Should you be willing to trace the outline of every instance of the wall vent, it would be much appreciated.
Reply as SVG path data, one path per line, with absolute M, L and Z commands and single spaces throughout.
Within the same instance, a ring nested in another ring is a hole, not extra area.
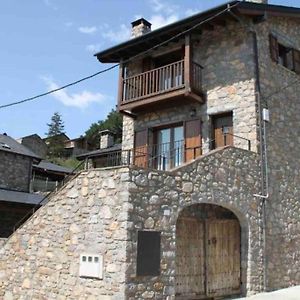
M 82 277 L 92 278 L 103 279 L 103 256 L 101 255 L 89 254 L 85 253 L 80 255 L 80 259 L 79 276 Z

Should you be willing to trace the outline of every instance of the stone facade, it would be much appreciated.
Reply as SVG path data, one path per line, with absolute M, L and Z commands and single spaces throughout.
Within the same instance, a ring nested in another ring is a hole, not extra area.
M 8 189 L 13 190 L 25 192 L 29 192 L 29 190 L 32 168 L 32 158 L 4 151 L 0 151 L 0 160 L 1 162 L 0 167 L 0 188 Z
M 257 119 L 255 89 L 255 63 L 253 59 L 253 41 L 250 34 L 242 30 L 234 23 L 230 23 L 226 28 L 218 27 L 213 31 L 204 31 L 202 35 L 193 37 L 194 42 L 193 45 L 193 60 L 203 66 L 203 89 L 206 94 L 206 100 L 204 104 L 187 102 L 186 98 L 182 98 L 183 104 L 175 107 L 152 109 L 142 114 L 138 114 L 133 122 L 128 116 L 124 117 L 123 139 L 124 149 L 129 149 L 133 148 L 134 142 L 134 131 L 149 128 L 153 128 L 164 125 L 186 121 L 190 119 L 200 118 L 202 125 L 202 137 L 203 153 L 209 152 L 209 145 L 212 139 L 212 117 L 215 115 L 230 112 L 233 114 L 233 122 L 234 134 L 245 139 L 237 138 L 234 139 L 234 145 L 243 149 L 248 149 L 247 139 L 251 140 L 251 150 L 257 152 Z M 142 72 L 142 60 L 138 60 L 134 63 L 129 64 L 127 70 L 127 75 L 130 76 L 138 74 Z M 152 141 L 151 131 L 149 134 L 149 145 Z M 159 53 L 162 50 L 158 48 L 155 53 Z M 190 115 L 193 109 L 193 116 Z M 178 43 L 179 46 L 183 41 Z
M 21 144 L 29 149 L 34 153 L 42 158 L 46 158 L 47 152 L 47 146 L 45 142 L 41 137 L 36 134 L 32 134 L 34 135 L 26 136 L 18 140 Z
M 259 192 L 259 166 L 256 154 L 230 147 L 223 150 L 218 150 L 172 172 L 168 172 L 140 169 L 134 167 L 84 171 L 57 194 L 28 221 L 12 235 L 1 251 L 0 270 L 0 296 L 4 299 L 108 299 L 174 299 L 175 291 L 173 283 L 175 272 L 174 258 L 176 254 L 176 220 L 181 210 L 194 204 L 213 203 L 231 210 L 239 219 L 242 230 L 242 275 L 244 292 L 254 292 L 261 289 L 261 268 L 259 234 L 259 212 L 257 199 L 252 194 Z M 136 277 L 136 243 L 138 230 L 158 230 L 162 232 L 161 275 L 154 277 Z M 78 274 L 80 254 L 86 252 L 104 255 L 104 280 L 80 278 Z M 163 214 L 166 208 L 172 212 L 168 217 Z
M 127 215 L 129 204 L 128 187 L 129 183 L 128 168 L 98 171 L 83 172 L 56 195 L 20 228 L 12 236 L 1 250 L 0 273 L 0 299 L 93 299 L 114 300 L 124 299 L 126 262 L 127 228 Z M 102 254 L 104 258 L 104 280 L 99 280 L 78 277 L 79 265 L 79 257 L 81 253 L 89 253 Z
M 300 179 L 300 157 L 299 153 L 300 141 L 300 108 L 298 96 L 300 92 L 299 75 L 272 61 L 270 57 L 269 46 L 269 34 L 272 33 L 278 37 L 279 43 L 300 50 L 300 26 L 297 20 L 282 18 L 270 18 L 268 22 L 261 23 L 257 29 L 261 80 L 261 97 L 262 105 L 269 108 L 270 114 L 270 122 L 266 124 L 269 185 L 269 197 L 266 204 L 267 220 L 267 285 L 270 290 L 293 285 L 300 283 L 300 205 L 299 201 L 300 197 L 299 183 Z

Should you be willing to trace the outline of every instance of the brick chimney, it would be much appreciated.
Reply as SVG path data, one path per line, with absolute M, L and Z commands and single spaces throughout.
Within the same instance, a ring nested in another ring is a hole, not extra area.
M 99 132 L 100 136 L 100 149 L 104 149 L 113 146 L 114 142 L 114 137 L 113 133 L 109 130 L 104 130 Z
M 143 18 L 141 18 L 131 23 L 132 25 L 132 30 L 131 34 L 132 38 L 134 38 L 145 34 L 151 31 L 151 26 L 152 24 Z

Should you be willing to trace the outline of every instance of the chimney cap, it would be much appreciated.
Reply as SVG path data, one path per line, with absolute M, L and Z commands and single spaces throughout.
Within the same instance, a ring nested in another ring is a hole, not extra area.
M 111 130 L 107 129 L 99 131 L 99 134 L 102 135 L 110 134 L 113 135 L 114 134 Z
M 139 18 L 141 19 L 136 20 L 131 23 L 132 25 L 132 27 L 139 26 L 137 25 L 143 24 L 149 27 L 151 27 L 152 24 L 150 22 L 143 18 Z

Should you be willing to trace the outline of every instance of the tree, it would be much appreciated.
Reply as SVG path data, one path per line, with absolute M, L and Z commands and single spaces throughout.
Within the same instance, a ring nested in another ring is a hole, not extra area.
M 61 116 L 58 112 L 55 112 L 51 118 L 51 123 L 49 123 L 47 124 L 48 128 L 48 133 L 46 133 L 47 137 L 51 137 L 59 135 L 63 133 L 64 133 L 64 123 Z
M 118 112 L 115 110 L 111 110 L 111 111 L 107 116 L 105 120 L 101 120 L 96 123 L 92 123 L 89 128 L 85 133 L 87 139 L 92 146 L 93 148 L 97 148 L 99 145 L 99 139 L 100 137 L 99 132 L 103 130 L 107 130 L 107 129 L 115 133 L 115 142 L 117 143 L 121 142 L 122 134 L 122 115 Z
M 62 157 L 64 152 L 64 144 L 65 138 L 64 133 L 64 123 L 61 116 L 58 112 L 55 112 L 51 118 L 51 122 L 47 124 L 48 128 L 48 132 L 46 133 L 47 137 L 47 141 L 46 142 L 48 146 L 48 156 L 49 158 L 53 158 Z

